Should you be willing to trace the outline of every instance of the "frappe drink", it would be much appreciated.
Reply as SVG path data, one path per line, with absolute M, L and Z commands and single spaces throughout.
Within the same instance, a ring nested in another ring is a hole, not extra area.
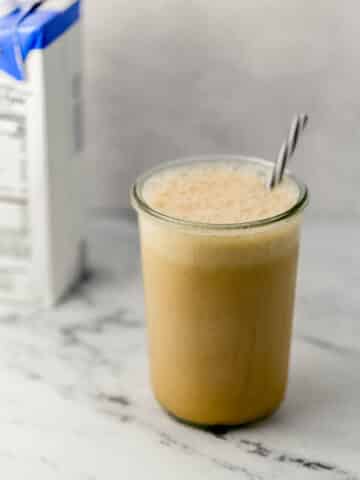
M 140 178 L 133 188 L 132 201 L 139 215 L 146 309 L 148 322 L 151 381 L 156 398 L 167 411 L 185 421 L 201 425 L 236 425 L 264 417 L 278 408 L 286 392 L 301 220 L 301 213 L 307 201 L 307 188 L 291 175 L 286 175 L 281 184 L 271 191 L 266 186 L 272 163 L 244 157 L 226 156 L 191 159 L 161 166 Z

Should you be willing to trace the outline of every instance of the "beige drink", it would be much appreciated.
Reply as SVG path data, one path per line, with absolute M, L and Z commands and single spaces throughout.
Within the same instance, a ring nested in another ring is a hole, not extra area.
M 134 187 L 133 201 L 139 213 L 145 294 L 149 334 L 151 377 L 155 395 L 164 408 L 183 420 L 204 425 L 244 423 L 268 415 L 280 405 L 286 391 L 299 239 L 300 213 L 306 202 L 306 188 L 288 176 L 281 185 L 271 192 L 265 187 L 264 178 L 269 172 L 269 163 L 242 158 L 226 157 L 199 159 L 161 168 L 140 180 Z

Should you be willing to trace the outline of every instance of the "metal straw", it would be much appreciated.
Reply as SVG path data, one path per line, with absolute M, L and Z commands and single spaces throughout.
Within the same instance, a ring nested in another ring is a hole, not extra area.
M 272 170 L 271 175 L 268 186 L 270 190 L 277 186 L 282 180 L 286 166 L 288 161 L 293 155 L 297 146 L 299 137 L 306 126 L 308 121 L 308 114 L 299 114 L 294 117 L 291 125 L 287 139 L 283 143 L 281 147 L 276 161 Z

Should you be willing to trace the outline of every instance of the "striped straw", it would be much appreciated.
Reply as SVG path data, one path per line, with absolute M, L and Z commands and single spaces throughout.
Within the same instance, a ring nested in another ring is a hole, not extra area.
M 305 129 L 308 121 L 308 114 L 301 114 L 295 116 L 292 122 L 289 133 L 287 139 L 283 143 L 280 150 L 276 161 L 272 170 L 270 180 L 268 185 L 270 190 L 272 189 L 282 181 L 285 169 L 287 164 L 289 160 L 293 155 L 296 149 L 301 132 Z

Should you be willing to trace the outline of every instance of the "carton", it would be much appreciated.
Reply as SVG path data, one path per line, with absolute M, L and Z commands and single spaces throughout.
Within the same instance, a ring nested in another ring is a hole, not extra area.
M 42 2 L 23 2 L 18 4 L 8 0 L 0 6 L 0 302 L 18 302 L 49 307 L 62 298 L 81 274 L 83 266 L 84 240 L 80 155 L 82 148 L 82 85 L 80 35 L 80 2 L 68 0 L 50 0 Z

